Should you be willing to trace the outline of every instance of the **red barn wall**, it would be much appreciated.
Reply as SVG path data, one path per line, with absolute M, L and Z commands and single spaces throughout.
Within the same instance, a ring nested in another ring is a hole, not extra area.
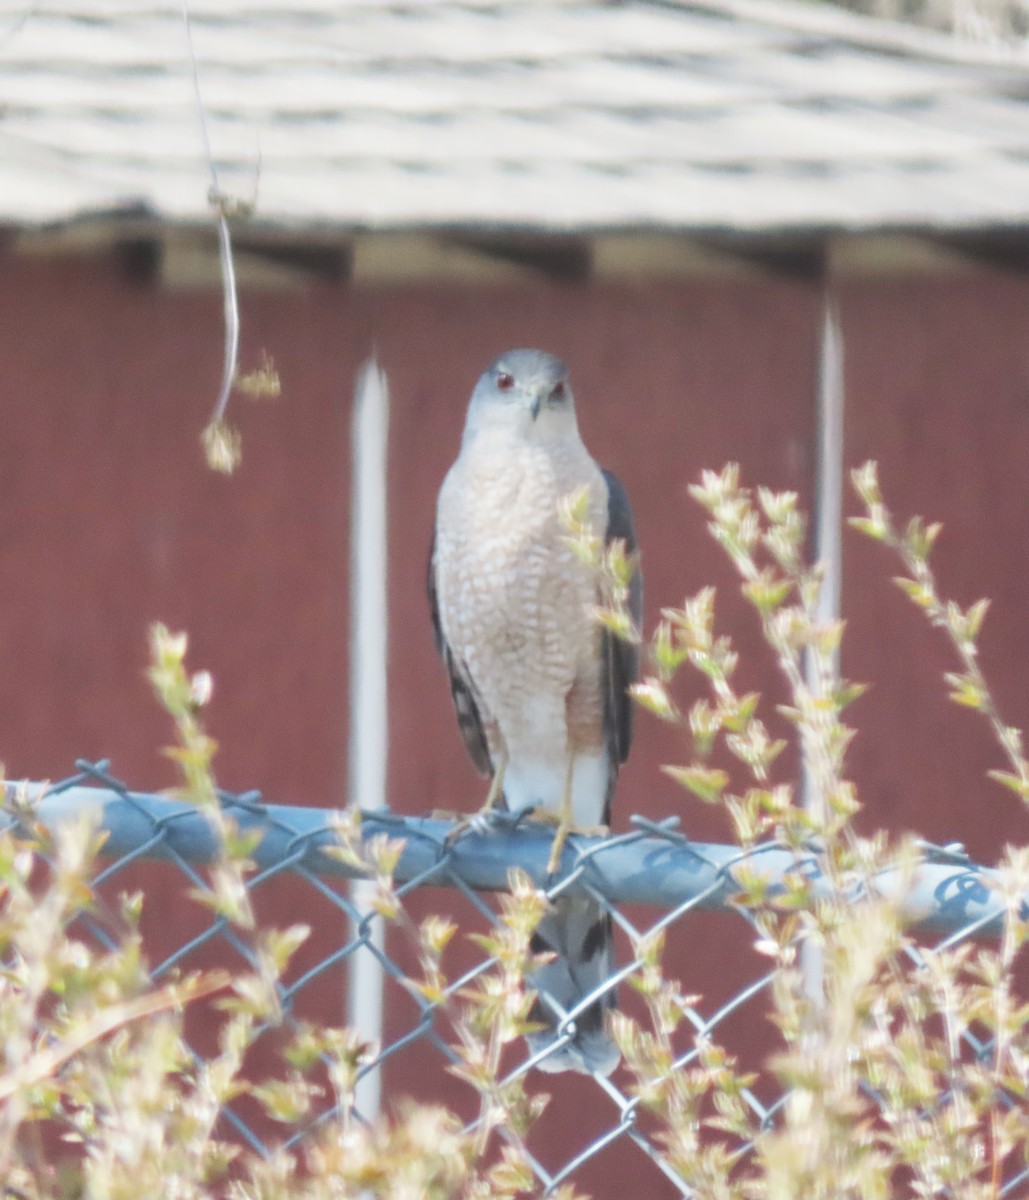
M 993 602 L 982 633 L 982 663 L 1006 722 L 1029 729 L 1029 694 L 1023 680 L 1029 649 L 1026 615 L 1029 610 L 1029 350 L 1029 283 L 1017 275 L 983 271 L 941 277 L 855 281 L 840 287 L 841 316 L 846 338 L 846 458 L 849 466 L 876 458 L 885 496 L 902 525 L 916 512 L 945 525 L 932 557 L 941 592 L 965 608 L 984 595 Z M 865 824 L 918 832 L 934 842 L 961 841 L 977 861 L 994 862 L 1003 843 L 1029 840 L 1029 813 L 1014 794 L 985 778 L 987 769 L 1008 767 L 983 718 L 948 701 L 942 673 L 959 669 L 946 640 L 889 580 L 901 570 L 880 547 L 852 533 L 846 540 L 843 605 L 849 626 L 843 661 L 845 672 L 874 686 L 853 711 L 859 731 L 850 759 L 866 805 Z
M 427 623 L 423 579 L 435 492 L 456 451 L 467 397 L 478 374 L 499 351 L 538 344 L 568 361 L 586 444 L 624 480 L 634 504 L 645 569 L 648 620 L 709 581 L 718 584 L 722 624 L 739 639 L 741 684 L 781 699 L 780 683 L 687 488 L 703 468 L 739 460 L 746 480 L 812 495 L 820 286 L 766 279 L 701 279 L 672 284 L 352 287 L 328 284 L 242 294 L 243 366 L 270 352 L 283 380 L 281 400 L 234 404 L 245 456 L 234 478 L 215 477 L 202 466 L 198 438 L 217 390 L 221 358 L 221 299 L 214 290 L 165 290 L 127 277 L 112 259 L 36 260 L 9 255 L 0 262 L 0 579 L 0 751 L 12 776 L 61 777 L 78 756 L 113 758 L 113 770 L 141 789 L 171 784 L 175 774 L 157 750 L 170 736 L 144 681 L 147 625 L 156 618 L 191 634 L 191 665 L 211 668 L 217 684 L 208 723 L 220 743 L 217 777 L 229 789 L 259 788 L 271 801 L 333 806 L 346 798 L 349 409 L 358 367 L 374 350 L 390 378 L 390 804 L 401 812 L 474 808 L 485 792 L 462 749 Z M 1019 281 L 982 274 L 840 286 L 847 359 L 847 463 L 877 456 L 890 500 L 950 522 L 939 556 L 943 585 L 963 602 L 994 596 L 984 653 L 1009 720 L 1029 724 L 1022 669 L 1029 590 L 1025 561 L 1028 287 Z M 998 758 L 974 721 L 937 698 L 947 655 L 891 585 L 879 550 L 848 537 L 844 596 L 851 629 L 844 669 L 876 686 L 855 712 L 861 731 L 852 758 L 868 804 L 866 822 L 915 829 L 934 841 L 961 839 L 985 862 L 1027 828 L 1016 800 L 981 779 Z M 680 734 L 643 715 L 616 803 L 616 828 L 632 814 L 681 812 L 685 829 L 698 839 L 723 840 L 728 831 L 720 816 L 686 800 L 656 768 L 687 753 Z M 757 974 L 742 922 L 693 916 L 672 942 L 672 961 L 709 1010 Z M 537 1149 L 554 1166 L 610 1122 L 614 1112 L 581 1104 L 582 1080 L 547 1078 L 555 1100 Z M 344 930 L 304 885 L 280 880 L 259 902 L 276 921 L 314 920 L 317 933 L 300 958 L 307 967 L 338 945 Z M 467 1109 L 462 1086 L 441 1076 L 436 1055 L 419 1043 L 389 1063 L 385 1094 L 435 1096 Z M 637 1153 L 614 1146 L 578 1182 L 597 1197 L 631 1195 L 640 1182 Z M 179 944 L 183 917 L 165 904 L 177 881 L 153 871 L 152 954 Z M 747 1016 L 730 1030 L 735 1049 L 755 1060 L 769 1043 L 763 1019 Z M 342 1011 L 343 976 L 327 978 L 311 1011 L 332 1020 Z M 388 1029 L 399 1031 L 407 1009 L 398 995 L 387 1006 Z M 425 893 L 415 911 L 436 905 L 439 893 Z

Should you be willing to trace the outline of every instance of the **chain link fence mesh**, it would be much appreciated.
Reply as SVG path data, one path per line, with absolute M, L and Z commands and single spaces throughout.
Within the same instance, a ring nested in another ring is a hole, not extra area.
M 362 814 L 362 837 L 385 835 L 404 843 L 395 873 L 396 893 L 409 916 L 446 912 L 465 930 L 487 930 L 497 918 L 496 893 L 505 890 L 511 868 L 520 867 L 552 897 L 569 888 L 585 888 L 608 909 L 619 931 L 617 969 L 599 990 L 566 1015 L 555 1049 L 573 1035 L 575 1016 L 610 988 L 632 1007 L 624 983 L 644 966 L 639 948 L 656 934 L 682 929 L 691 914 L 732 913 L 733 925 L 720 932 L 725 954 L 758 968 L 763 960 L 745 953 L 754 942 L 753 915 L 733 901 L 739 891 L 734 872 L 743 861 L 773 879 L 799 867 L 795 852 L 772 842 L 743 853 L 738 847 L 694 843 L 669 821 L 633 818 L 631 832 L 604 838 L 571 837 L 558 880 L 546 886 L 551 830 L 520 817 L 500 815 L 490 829 L 465 828 L 455 819 L 414 818 L 382 812 Z M 362 1073 L 380 1075 L 388 1106 L 394 1067 L 413 1059 L 396 1079 L 421 1099 L 461 1105 L 460 1086 L 446 1071 L 458 1062 L 446 1016 L 446 1004 L 494 964 L 467 939 L 442 1001 L 430 1002 L 410 982 L 418 972 L 416 956 L 361 902 L 352 867 L 329 851 L 338 841 L 330 810 L 266 805 L 258 793 L 221 793 L 218 800 L 242 829 L 260 832 L 248 885 L 260 919 L 277 924 L 304 922 L 318 931 L 312 957 L 300 954 L 280 983 L 279 1000 L 288 1025 L 308 1015 L 337 1025 L 343 1018 L 347 971 L 359 955 L 373 955 L 383 972 L 384 1018 L 381 1045 Z M 57 784 L 24 786 L 38 820 L 49 827 L 86 809 L 99 810 L 107 840 L 94 882 L 94 903 L 79 916 L 76 932 L 112 949 L 116 943 L 115 897 L 122 891 L 141 891 L 153 910 L 144 934 L 155 984 L 177 970 L 252 965 L 252 950 L 229 923 L 196 898 L 211 891 L 204 869 L 218 854 L 217 838 L 202 811 L 185 802 L 129 789 L 101 763 L 79 762 L 77 774 Z M 638 1194 L 693 1196 L 649 1124 L 639 1093 L 617 1071 L 611 1078 L 575 1076 L 575 1086 L 590 1090 L 566 1125 L 561 1159 L 529 1155 L 541 1193 L 548 1194 L 612 1152 L 638 1158 Z M 989 870 L 971 862 L 961 847 L 921 843 L 922 861 L 904 901 L 921 935 L 906 951 L 916 965 L 969 939 L 997 937 L 1004 913 Z M 733 1043 L 741 1026 L 764 1030 L 757 1040 L 763 1055 L 773 1047 L 762 1001 L 775 974 L 766 968 L 725 998 L 695 997 L 685 1013 L 693 1032 L 671 1070 L 688 1069 L 711 1039 Z M 222 1109 L 225 1132 L 264 1156 L 276 1146 L 297 1147 L 314 1127 L 340 1114 L 329 1102 L 284 1137 L 245 1099 Z M 762 1129 L 772 1125 L 789 1095 L 761 1095 L 757 1087 L 741 1094 Z M 974 1028 L 962 1029 L 962 1054 L 987 1063 L 994 1051 L 993 1038 Z M 213 1053 L 211 1013 L 192 1018 L 186 1030 L 197 1056 Z M 1002 1182 L 997 1197 L 1029 1194 L 1029 1168 L 1014 1168 Z M 256 1048 L 253 1071 L 268 1068 L 277 1031 L 268 1028 Z M 519 1042 L 521 1056 L 504 1069 L 522 1075 L 538 1062 Z M 10 784 L 5 825 L 24 824 L 24 811 L 10 804 Z M 800 865 L 818 882 L 819 865 L 814 854 Z M 478 1120 L 474 1097 L 465 1096 L 469 1125 Z M 1025 1104 L 1025 1098 L 1002 1092 L 1000 1104 Z M 286 880 L 289 889 L 276 896 L 274 886 Z M 572 1136 L 581 1123 L 585 1138 Z

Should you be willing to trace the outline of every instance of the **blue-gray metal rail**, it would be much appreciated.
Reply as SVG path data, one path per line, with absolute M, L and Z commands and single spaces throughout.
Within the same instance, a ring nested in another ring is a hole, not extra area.
M 815 854 L 799 859 L 793 851 L 773 843 L 742 852 L 738 847 L 692 842 L 671 821 L 659 824 L 636 817 L 632 832 L 605 838 L 574 836 L 568 839 L 559 876 L 549 877 L 546 868 L 553 835 L 552 827 L 526 819 L 502 818 L 484 833 L 471 826 L 454 836 L 455 821 L 377 812 L 362 815 L 361 830 L 365 840 L 384 835 L 404 842 L 394 877 L 400 884 L 417 878 L 422 885 L 447 884 L 456 877 L 472 890 L 505 890 L 510 869 L 517 864 L 539 885 L 554 890 L 586 885 L 612 904 L 642 903 L 672 910 L 688 902 L 695 908 L 726 909 L 739 890 L 733 870 L 742 863 L 772 883 L 801 870 L 813 880 L 816 891 L 826 887 Z M 54 791 L 41 784 L 6 784 L 8 823 L 12 821 L 10 802 L 19 787 L 35 818 L 49 829 L 87 810 L 96 812 L 107 835 L 104 857 L 179 857 L 192 863 L 205 864 L 218 855 L 217 839 L 207 818 L 194 805 L 159 795 L 96 786 L 60 785 Z M 970 861 L 960 848 L 925 847 L 925 857 L 905 885 L 896 872 L 877 874 L 873 886 L 882 893 L 900 892 L 904 916 L 918 929 L 940 933 L 995 935 L 1001 930 L 1004 911 L 994 872 Z M 260 870 L 300 865 L 316 875 L 354 876 L 357 871 L 327 850 L 338 843 L 332 810 L 264 804 L 253 794 L 223 799 L 240 829 L 263 831 L 252 858 Z

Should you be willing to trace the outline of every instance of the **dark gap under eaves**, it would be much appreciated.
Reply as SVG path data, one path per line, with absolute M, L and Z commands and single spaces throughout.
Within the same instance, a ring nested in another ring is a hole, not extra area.
M 352 249 L 348 246 L 305 243 L 301 241 L 273 243 L 257 239 L 236 238 L 237 249 L 251 256 L 271 263 L 288 267 L 304 274 L 317 282 L 332 283 L 345 282 L 351 275 L 353 259 Z
M 589 278 L 592 265 L 592 254 L 589 242 L 586 238 L 565 236 L 543 237 L 528 235 L 502 235 L 462 233 L 450 235 L 447 239 L 451 244 L 496 259 L 532 269 L 552 279 L 570 282 L 578 282 Z
M 163 254 L 163 250 L 160 239 L 153 237 L 129 237 L 116 240 L 112 246 L 112 253 L 121 275 L 130 283 L 143 288 L 155 283 L 159 277 Z
M 1029 224 L 994 230 L 980 230 L 942 234 L 930 237 L 938 244 L 957 251 L 989 268 L 1002 270 L 1022 275 L 1029 272 Z
M 791 237 L 778 236 L 773 239 L 714 234 L 696 236 L 695 241 L 705 248 L 728 258 L 733 258 L 776 275 L 797 281 L 815 281 L 825 276 L 827 251 L 824 238 L 819 235 L 798 235 Z

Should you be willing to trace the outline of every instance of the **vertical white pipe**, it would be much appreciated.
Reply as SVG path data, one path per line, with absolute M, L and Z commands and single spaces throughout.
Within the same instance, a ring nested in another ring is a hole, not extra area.
M 844 346 L 838 308 L 828 289 L 824 301 L 819 360 L 817 408 L 817 448 L 814 545 L 815 556 L 824 566 L 824 577 L 818 600 L 816 619 L 819 623 L 839 619 L 841 613 L 844 462 Z M 820 951 L 806 943 L 802 952 L 802 968 L 808 995 L 817 1000 L 823 995 L 823 959 Z M 824 810 L 823 798 L 816 779 L 805 761 L 803 783 L 803 803 L 808 811 L 822 815 Z M 806 664 L 808 685 L 813 689 L 818 686 L 817 671 L 814 655 L 809 653 Z
M 388 752 L 387 670 L 387 482 L 388 392 L 385 376 L 374 357 L 362 367 L 355 392 L 352 425 L 352 462 L 350 688 L 349 805 L 368 810 L 385 807 Z M 383 971 L 375 955 L 361 950 L 350 959 L 347 1023 L 366 1040 L 379 1045 L 382 1033 Z M 381 1109 L 381 1079 L 375 1070 L 359 1081 L 356 1097 L 357 1112 L 372 1121 Z M 359 913 L 369 913 L 369 883 L 359 881 L 352 886 L 351 898 Z M 373 923 L 375 943 L 382 946 L 382 924 L 377 918 Z
M 844 482 L 844 348 L 838 308 L 831 294 L 826 294 L 824 305 L 819 371 L 818 419 L 819 435 L 817 478 L 815 549 L 816 557 L 825 563 L 826 572 L 819 598 L 818 619 L 823 620 L 839 619 L 840 614 L 842 577 L 843 531 L 842 515 Z

